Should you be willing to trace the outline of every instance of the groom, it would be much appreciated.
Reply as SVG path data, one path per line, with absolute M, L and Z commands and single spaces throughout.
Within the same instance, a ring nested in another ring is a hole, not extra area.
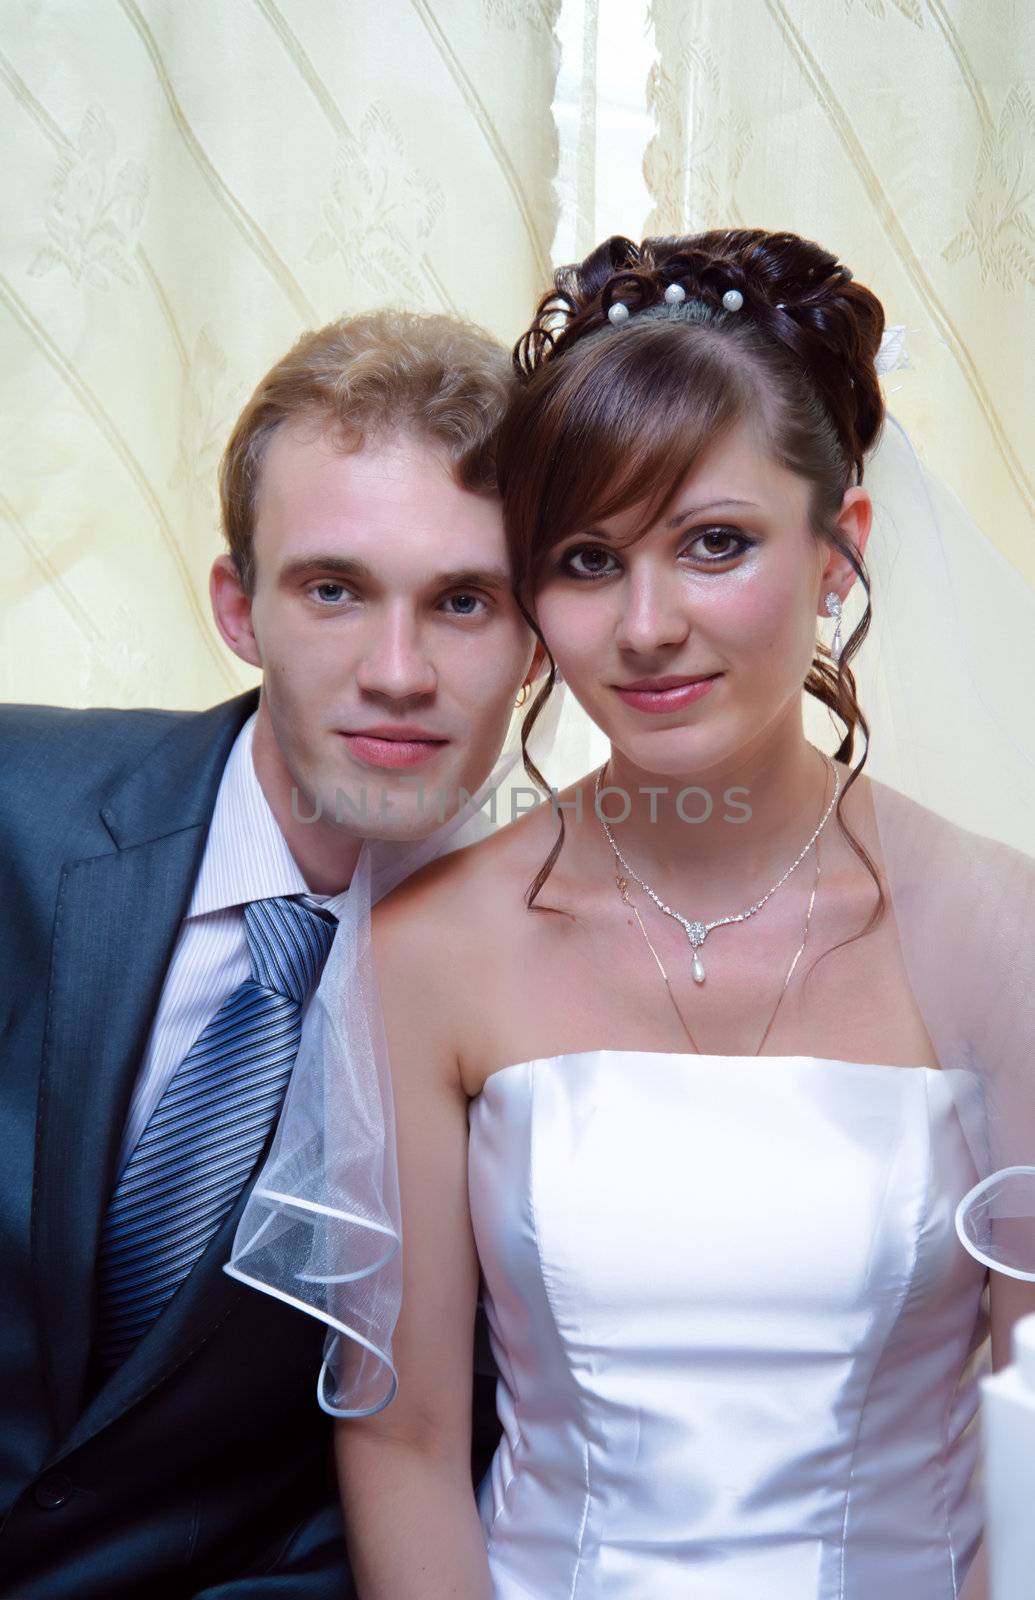
M 21 1600 L 273 1600 L 341 1600 L 350 1593 L 331 1467 L 329 1423 L 314 1399 L 324 1329 L 316 1321 L 231 1281 L 222 1271 L 252 1177 L 269 1143 L 302 1025 L 364 837 L 408 841 L 425 835 L 490 772 L 533 653 L 531 637 L 510 595 L 500 510 L 492 488 L 492 436 L 508 396 L 507 358 L 490 340 L 446 319 L 384 313 L 335 324 L 303 339 L 264 379 L 239 420 L 222 465 L 222 511 L 229 552 L 215 561 L 210 584 L 215 621 L 231 650 L 263 671 L 261 688 L 201 713 L 9 707 L 0 711 L 0 793 L 4 886 L 0 902 L 0 1022 L 4 1100 L 0 1176 L 0 1393 L 0 1594 Z

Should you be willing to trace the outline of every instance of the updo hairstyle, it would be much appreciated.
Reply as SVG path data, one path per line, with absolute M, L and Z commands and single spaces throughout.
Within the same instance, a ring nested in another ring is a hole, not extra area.
M 860 857 L 873 866 L 840 817 L 841 800 L 863 767 L 868 733 L 850 664 L 871 626 L 870 585 L 864 562 L 834 523 L 849 485 L 862 482 L 864 459 L 879 438 L 885 410 L 875 364 L 886 320 L 880 302 L 831 252 L 796 235 L 755 230 L 718 230 L 684 238 L 607 239 L 580 264 L 560 268 L 513 354 L 519 385 L 497 441 L 497 470 L 516 591 L 533 630 L 535 598 L 552 550 L 571 535 L 637 505 L 644 508 L 644 529 L 663 516 L 700 454 L 723 433 L 744 419 L 755 424 L 775 460 L 810 483 L 809 516 L 814 536 L 835 546 L 852 565 L 867 595 L 865 610 L 836 663 L 825 645 L 819 644 L 803 688 L 829 708 L 843 728 L 836 759 L 851 763 L 858 732 L 865 744 L 838 803 L 839 820 Z M 523 733 L 526 770 L 542 788 L 548 787 L 528 753 L 527 740 L 549 697 L 557 673 L 548 652 L 549 671 L 526 716 Z M 563 844 L 563 815 L 557 844 L 528 894 L 532 905 Z

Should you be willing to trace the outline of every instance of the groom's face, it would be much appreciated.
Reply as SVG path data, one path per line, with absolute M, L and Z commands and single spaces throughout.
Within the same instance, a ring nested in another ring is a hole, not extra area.
M 362 837 L 411 838 L 428 833 L 456 809 L 458 793 L 475 791 L 488 775 L 504 740 L 517 692 L 533 657 L 533 640 L 512 598 L 499 502 L 458 488 L 441 452 L 401 433 L 349 453 L 312 426 L 283 426 L 271 439 L 262 464 L 254 536 L 254 591 L 247 604 L 247 628 L 232 645 L 264 671 L 256 761 L 262 740 L 279 770 L 260 774 L 282 802 L 297 790 L 291 809 L 307 818 L 319 807 L 322 829 L 331 826 Z

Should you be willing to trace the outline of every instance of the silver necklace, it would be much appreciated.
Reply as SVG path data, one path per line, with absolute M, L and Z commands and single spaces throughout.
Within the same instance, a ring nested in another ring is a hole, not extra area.
M 665 984 L 669 999 L 691 1046 L 697 1055 L 702 1053 L 671 987 L 667 972 L 649 936 L 638 908 L 630 896 L 628 880 L 622 874 L 616 857 L 615 862 L 616 885 L 622 900 L 632 912 Z M 820 847 L 817 839 L 815 849 L 815 874 L 806 916 L 802 940 L 788 968 L 778 997 L 754 1054 L 758 1056 L 767 1040 L 800 958 L 806 948 L 820 877 Z
M 595 785 L 595 809 L 614 855 L 629 876 L 663 913 L 679 923 L 685 932 L 693 952 L 691 970 L 694 981 L 703 985 L 706 976 L 700 950 L 708 934 L 717 927 L 745 921 L 758 912 L 795 871 L 819 836 L 834 808 L 840 793 L 840 777 L 832 762 L 824 756 L 834 780 L 834 791 L 819 823 L 791 865 L 760 899 L 741 912 L 720 917 L 709 922 L 687 918 L 664 902 L 654 889 L 639 876 L 622 855 L 610 827 L 599 806 L 599 796 L 608 762 L 599 769 Z

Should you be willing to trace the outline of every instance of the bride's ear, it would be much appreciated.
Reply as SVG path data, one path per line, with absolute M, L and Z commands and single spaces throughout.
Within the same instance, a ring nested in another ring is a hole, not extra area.
M 846 492 L 835 525 L 845 542 L 854 549 L 860 559 L 864 554 L 872 523 L 872 503 L 866 490 L 860 487 L 851 487 Z M 856 574 L 850 562 L 834 544 L 830 544 L 822 576 L 823 597 L 832 589 L 844 600 L 856 581 Z M 825 608 L 821 599 L 820 614 L 825 614 Z

